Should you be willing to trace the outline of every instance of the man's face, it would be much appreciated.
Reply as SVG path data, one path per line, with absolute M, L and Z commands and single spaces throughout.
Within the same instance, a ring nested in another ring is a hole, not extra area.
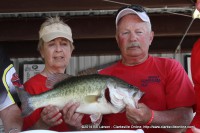
M 150 27 L 147 22 L 142 21 L 137 15 L 129 14 L 131 15 L 127 15 L 122 18 L 121 19 L 118 23 L 118 25 L 116 33 L 116 38 L 120 49 L 123 57 L 142 57 L 148 55 L 148 53 L 149 47 L 153 39 L 153 32 L 152 32 Z

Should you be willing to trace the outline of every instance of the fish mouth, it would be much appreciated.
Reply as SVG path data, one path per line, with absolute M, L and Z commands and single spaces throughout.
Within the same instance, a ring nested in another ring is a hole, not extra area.
M 106 88 L 105 91 L 105 98 L 107 101 L 107 102 L 111 103 L 111 100 L 109 88 Z

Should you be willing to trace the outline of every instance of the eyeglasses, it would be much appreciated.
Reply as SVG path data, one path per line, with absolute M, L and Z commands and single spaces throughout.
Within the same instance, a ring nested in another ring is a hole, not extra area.
M 134 10 L 138 12 L 145 12 L 146 14 L 146 11 L 142 6 L 138 5 L 130 5 L 122 7 L 117 11 L 116 15 L 122 10 L 126 8 L 128 8 Z

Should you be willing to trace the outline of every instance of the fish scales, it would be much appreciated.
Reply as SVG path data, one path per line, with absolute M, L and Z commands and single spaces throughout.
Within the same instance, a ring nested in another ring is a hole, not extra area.
M 35 106 L 35 107 L 40 106 L 42 106 L 48 103 L 52 103 L 52 101 L 58 101 L 58 99 L 62 99 L 64 103 L 65 102 L 66 102 L 70 99 L 73 99 L 74 101 L 78 101 L 82 98 L 81 102 L 84 102 L 84 97 L 88 95 L 100 95 L 100 91 L 105 88 L 106 88 L 106 82 L 101 82 L 106 79 L 105 78 L 101 79 L 100 78 L 95 76 L 94 78 L 90 77 L 91 78 L 79 78 L 78 80 L 74 78 L 68 79 L 70 80 L 65 80 L 57 84 L 56 84 L 54 89 L 51 90 L 50 89 L 48 94 L 40 98 L 44 100 L 42 101 L 43 102 L 38 102 Z M 62 97 L 65 96 L 66 101 L 64 98 L 59 98 Z M 52 91 L 55 89 L 56 89 L 56 91 Z M 95 88 L 94 86 L 95 84 Z M 45 100 L 43 99 L 47 99 Z
M 66 94 L 72 94 L 73 96 L 77 96 L 77 94 L 81 94 L 81 95 L 85 94 L 89 95 L 87 94 L 98 94 L 96 93 L 105 88 L 106 88 L 106 82 L 103 81 L 105 81 L 105 77 L 104 79 L 100 79 L 100 78 L 95 76 L 93 77 L 85 78 L 81 78 L 81 77 L 77 79 L 78 78 L 72 78 L 68 80 L 68 79 L 65 80 L 55 85 L 55 88 L 59 89 L 63 88 L 62 89 L 66 88 L 65 89 Z

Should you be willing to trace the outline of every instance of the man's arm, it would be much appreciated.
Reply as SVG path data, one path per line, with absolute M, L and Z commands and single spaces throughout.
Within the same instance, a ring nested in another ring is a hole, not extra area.
M 0 116 L 2 120 L 4 127 L 5 133 L 7 133 L 11 130 L 13 129 L 14 130 L 10 133 L 15 133 L 20 132 L 23 124 L 23 120 L 21 116 L 21 111 L 17 105 L 15 104 L 14 104 L 10 106 L 1 111 L 0 112 Z
M 149 123 L 150 125 L 155 126 L 171 126 L 172 128 L 162 128 L 165 130 L 171 132 L 179 132 L 185 130 L 184 128 L 173 128 L 174 125 L 175 126 L 188 126 L 190 123 L 193 117 L 193 111 L 191 107 L 179 107 L 179 108 L 163 111 L 153 111 L 153 119 L 151 123 Z M 138 125 L 136 124 L 141 124 L 146 125 L 144 124 L 148 123 L 151 118 L 152 113 L 150 109 L 145 105 L 143 104 L 139 104 L 137 109 L 133 108 L 134 107 L 128 106 L 126 108 L 126 112 L 128 120 L 132 123 Z
M 165 111 L 154 111 L 155 115 L 154 114 L 154 119 L 152 123 L 154 125 L 158 125 L 163 126 L 161 125 L 172 126 L 188 126 L 192 120 L 193 116 L 193 112 L 192 108 L 186 107 L 181 107 L 179 108 L 173 109 Z M 168 131 L 175 132 L 187 130 L 185 128 L 181 128 L 179 127 L 175 128 L 171 127 L 173 128 L 165 128 L 163 129 Z

